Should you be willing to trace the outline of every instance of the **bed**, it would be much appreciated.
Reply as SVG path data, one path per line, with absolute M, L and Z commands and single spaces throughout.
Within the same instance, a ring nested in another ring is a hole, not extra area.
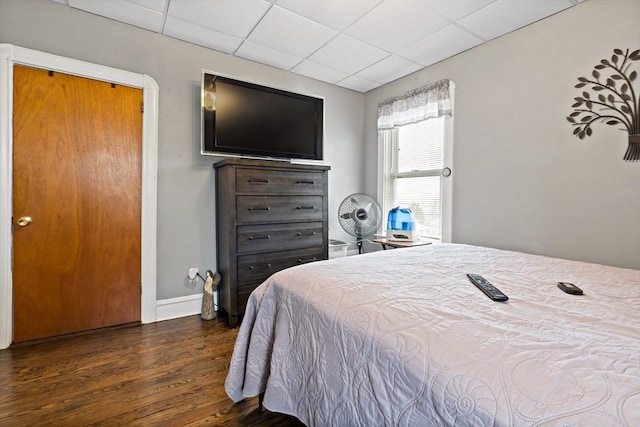
M 640 425 L 640 271 L 459 244 L 442 244 L 390 250 L 302 265 L 276 273 L 252 292 L 237 338 L 225 385 L 228 395 L 235 401 L 263 394 L 263 406 L 272 411 L 293 415 L 309 426 L 455 426 Z M 507 302 L 494 302 L 468 281 L 465 273 L 479 273 L 510 297 Z M 557 281 L 572 282 L 584 290 L 584 296 L 569 295 L 557 288 Z

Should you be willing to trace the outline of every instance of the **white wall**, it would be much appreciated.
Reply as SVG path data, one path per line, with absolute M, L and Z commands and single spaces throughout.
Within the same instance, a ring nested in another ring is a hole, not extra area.
M 47 0 L 0 0 L 0 43 L 6 43 L 149 75 L 157 81 L 160 88 L 159 103 L 157 299 L 161 300 L 195 294 L 202 291 L 202 282 L 195 286 L 187 280 L 188 267 L 197 267 L 202 271 L 216 268 L 215 233 L 214 173 L 212 165 L 216 158 L 199 155 L 199 129 L 200 77 L 201 69 L 215 71 L 239 78 L 289 90 L 313 94 L 325 97 L 325 164 L 332 167 L 329 177 L 330 236 L 344 240 L 345 236 L 336 219 L 338 205 L 346 195 L 363 190 L 363 95 L 352 91 L 263 65 L 210 50 L 74 9 Z
M 640 0 L 590 0 L 575 7 L 446 60 L 366 94 L 365 99 L 365 190 L 375 195 L 377 175 L 376 166 L 377 143 L 375 125 L 377 104 L 382 100 L 439 79 L 448 78 L 455 82 L 454 157 L 453 241 L 477 244 L 624 267 L 640 268 L 640 162 L 622 161 L 627 145 L 627 134 L 611 126 L 595 125 L 593 136 L 582 141 L 572 135 L 573 129 L 566 120 L 574 100 L 582 91 L 574 88 L 579 76 L 589 76 L 594 66 L 603 58 L 610 58 L 614 48 L 634 50 L 640 48 Z

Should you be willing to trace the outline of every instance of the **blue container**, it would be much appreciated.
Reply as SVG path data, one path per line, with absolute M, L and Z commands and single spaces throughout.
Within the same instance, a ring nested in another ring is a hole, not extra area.
M 413 212 L 408 208 L 403 208 L 397 207 L 390 210 L 388 214 L 387 230 L 391 230 L 412 231 L 415 229 L 415 225 L 416 221 Z

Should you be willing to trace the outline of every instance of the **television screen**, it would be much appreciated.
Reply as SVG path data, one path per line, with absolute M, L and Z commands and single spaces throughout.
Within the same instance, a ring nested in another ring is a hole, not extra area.
M 202 84 L 202 153 L 216 155 L 233 155 L 264 158 L 323 160 L 323 99 L 237 80 L 204 72 Z

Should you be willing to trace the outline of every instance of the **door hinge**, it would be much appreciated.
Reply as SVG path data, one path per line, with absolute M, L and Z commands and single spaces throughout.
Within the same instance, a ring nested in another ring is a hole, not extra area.
M 144 103 L 141 103 L 141 107 L 140 105 L 141 109 L 141 113 L 144 113 Z

